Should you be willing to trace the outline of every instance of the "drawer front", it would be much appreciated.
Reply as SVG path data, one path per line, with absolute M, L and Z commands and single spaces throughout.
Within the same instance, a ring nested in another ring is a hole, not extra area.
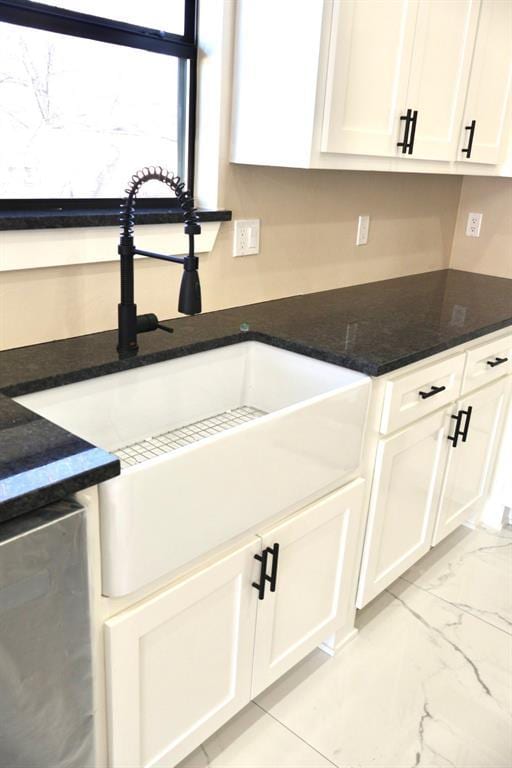
M 401 428 L 414 421 L 421 418 L 455 400 L 459 396 L 463 373 L 465 357 L 463 353 L 444 361 L 418 369 L 388 382 L 385 391 L 380 432 L 386 434 Z
M 463 380 L 463 393 L 471 391 L 512 372 L 512 334 L 481 345 L 466 352 L 466 362 Z

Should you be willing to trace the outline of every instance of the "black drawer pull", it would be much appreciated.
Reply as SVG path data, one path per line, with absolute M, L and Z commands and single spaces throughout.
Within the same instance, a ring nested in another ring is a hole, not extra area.
M 409 149 L 409 132 L 411 124 L 412 118 L 412 109 L 407 109 L 406 115 L 400 116 L 400 121 L 405 121 L 404 135 L 403 140 L 397 143 L 397 147 L 401 148 L 402 154 L 406 154 Z
M 411 131 L 409 139 L 408 154 L 412 155 L 413 153 L 415 137 L 416 127 L 417 123 L 418 111 L 414 110 L 412 114 Z
M 270 579 L 270 591 L 275 593 L 277 582 L 278 565 L 279 553 L 279 544 L 275 543 L 272 548 L 268 547 L 266 551 L 272 554 L 272 567 Z
M 467 410 L 461 410 L 460 413 L 466 416 L 464 427 L 461 435 L 462 437 L 462 442 L 466 442 L 468 436 L 468 432 L 471 418 L 472 414 L 472 406 L 468 406 Z
M 258 590 L 258 599 L 263 600 L 265 596 L 265 582 L 270 579 L 266 574 L 267 563 L 268 555 L 269 550 L 266 548 L 261 555 L 257 554 L 253 556 L 257 561 L 261 562 L 260 577 L 259 583 L 255 582 L 251 583 L 253 587 Z
M 470 130 L 467 147 L 462 149 L 461 152 L 466 154 L 466 159 L 470 159 L 471 155 L 476 125 L 476 120 L 472 120 L 470 125 L 465 126 L 465 130 Z
M 487 365 L 493 368 L 508 361 L 508 357 L 501 358 L 499 357 L 495 357 L 497 358 L 493 361 L 487 361 Z
M 448 435 L 447 438 L 448 440 L 452 441 L 452 448 L 456 448 L 458 443 L 458 439 L 461 434 L 460 429 L 462 413 L 461 411 L 458 411 L 456 415 L 452 414 L 450 417 L 456 421 L 455 428 L 453 436 Z
M 423 391 L 419 391 L 419 395 L 422 399 L 426 399 L 431 397 L 445 390 L 446 390 L 446 386 L 439 386 L 439 387 L 432 385 L 431 390 L 427 392 Z
M 267 547 L 262 551 L 261 555 L 257 554 L 253 558 L 260 562 L 261 562 L 260 577 L 259 583 L 255 582 L 251 583 L 253 587 L 258 590 L 258 599 L 263 600 L 265 596 L 265 586 L 266 582 L 270 582 L 270 592 L 276 591 L 278 569 L 279 549 L 279 544 L 275 543 L 272 547 Z M 272 563 L 271 576 L 267 575 L 267 564 L 269 554 L 272 554 Z

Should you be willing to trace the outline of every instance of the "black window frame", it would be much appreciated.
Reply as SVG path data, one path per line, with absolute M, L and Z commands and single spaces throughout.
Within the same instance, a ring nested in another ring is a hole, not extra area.
M 181 35 L 65 9 L 58 6 L 24 0 L 0 0 L 0 21 L 62 34 L 169 55 L 179 59 L 178 80 L 179 95 L 178 102 L 178 172 L 186 182 L 187 187 L 194 195 L 196 121 L 198 0 L 184 0 L 184 29 Z M 121 202 L 120 198 L 36 198 L 0 200 L 0 219 L 11 214 L 30 217 L 31 213 L 37 213 L 39 217 L 59 213 L 87 216 L 95 213 L 100 214 L 115 211 Z M 169 197 L 145 197 L 140 201 L 139 210 L 164 211 L 179 208 L 176 199 Z M 186 174 L 182 173 L 186 162 Z

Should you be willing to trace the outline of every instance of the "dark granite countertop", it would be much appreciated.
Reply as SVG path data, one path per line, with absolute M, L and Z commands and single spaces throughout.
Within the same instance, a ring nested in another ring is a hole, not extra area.
M 167 321 L 174 329 L 173 335 L 157 331 L 139 336 L 139 354 L 120 360 L 116 351 L 116 331 L 111 331 L 0 352 L 0 394 L 13 397 L 246 340 L 257 340 L 375 376 L 379 376 L 470 340 L 512 325 L 512 280 L 453 270 L 442 270 L 417 275 L 282 299 Z M 15 516 L 118 474 L 120 466 L 114 457 L 59 428 L 4 397 L 0 402 L 0 477 L 0 511 L 0 520 Z M 249 331 L 240 331 L 241 324 L 247 324 Z

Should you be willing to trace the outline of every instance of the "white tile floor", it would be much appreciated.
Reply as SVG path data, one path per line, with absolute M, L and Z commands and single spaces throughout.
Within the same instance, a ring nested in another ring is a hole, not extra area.
M 512 764 L 512 530 L 505 530 L 497 534 L 460 528 L 361 612 L 358 619 L 359 635 L 334 660 L 316 650 L 180 764 L 180 768 L 322 768 L 329 765 L 341 768 L 442 768 L 510 768 Z

